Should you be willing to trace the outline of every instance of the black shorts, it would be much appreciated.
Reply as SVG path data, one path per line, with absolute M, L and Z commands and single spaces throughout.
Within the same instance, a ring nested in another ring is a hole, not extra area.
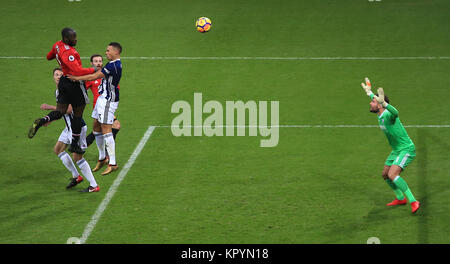
M 58 86 L 58 91 L 57 102 L 61 104 L 70 104 L 75 107 L 82 105 L 86 105 L 89 101 L 86 89 L 83 81 L 72 81 L 65 76 L 61 76 Z

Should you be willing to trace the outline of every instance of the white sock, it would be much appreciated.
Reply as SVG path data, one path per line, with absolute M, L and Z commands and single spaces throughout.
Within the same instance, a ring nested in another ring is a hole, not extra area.
M 82 159 L 77 162 L 77 164 L 80 169 L 82 173 L 90 183 L 90 186 L 95 187 L 97 186 L 97 184 L 93 175 L 91 169 L 89 165 L 83 157 Z
M 104 134 L 104 140 L 106 144 L 106 148 L 108 152 L 109 158 L 109 164 L 112 165 L 116 165 L 115 152 L 115 142 L 112 133 L 106 133 L 108 134 Z
M 96 132 L 94 131 L 93 133 L 95 137 L 96 142 L 99 153 L 99 160 L 101 160 L 105 159 L 106 155 L 105 150 L 105 143 L 103 135 L 101 132 Z
M 78 171 L 73 162 L 71 157 L 70 156 L 67 152 L 64 151 L 59 154 L 58 155 L 58 156 L 61 160 L 63 164 L 72 174 L 73 178 L 75 178 L 79 175 Z

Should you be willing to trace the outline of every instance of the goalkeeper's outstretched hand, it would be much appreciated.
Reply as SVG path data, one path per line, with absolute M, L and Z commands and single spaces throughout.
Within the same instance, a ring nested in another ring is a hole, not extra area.
M 378 103 L 380 103 L 385 109 L 388 104 L 385 100 L 384 92 L 383 88 L 379 87 L 381 88 L 378 88 L 377 93 L 378 91 L 378 96 L 374 95 L 374 97 Z
M 366 76 L 365 81 L 365 83 L 361 83 L 362 88 L 363 88 L 368 96 L 369 96 L 374 93 L 371 90 L 371 85 L 370 81 Z

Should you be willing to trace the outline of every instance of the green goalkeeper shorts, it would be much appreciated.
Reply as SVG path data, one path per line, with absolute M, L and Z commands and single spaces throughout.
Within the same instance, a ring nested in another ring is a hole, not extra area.
M 397 165 L 403 169 L 404 169 L 414 160 L 416 155 L 414 146 L 413 148 L 409 148 L 401 150 L 393 150 L 387 158 L 385 164 L 387 166 Z

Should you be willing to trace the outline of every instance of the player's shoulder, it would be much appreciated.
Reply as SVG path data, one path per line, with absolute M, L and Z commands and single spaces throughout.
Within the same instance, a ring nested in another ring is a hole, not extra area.
M 117 60 L 111 61 L 107 64 L 111 66 L 109 67 L 122 68 L 121 60 L 119 59 L 115 59 Z
M 110 74 L 112 72 L 110 71 L 116 72 L 122 69 L 122 65 L 121 64 L 120 59 L 112 61 L 111 61 L 107 63 L 103 69 L 104 69 L 106 73 Z
M 73 47 L 62 42 L 60 49 L 61 47 L 61 53 L 66 53 L 70 55 L 79 56 L 79 55 L 76 49 Z

